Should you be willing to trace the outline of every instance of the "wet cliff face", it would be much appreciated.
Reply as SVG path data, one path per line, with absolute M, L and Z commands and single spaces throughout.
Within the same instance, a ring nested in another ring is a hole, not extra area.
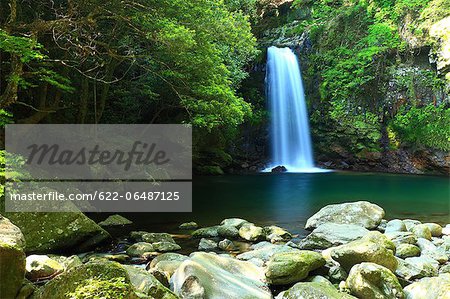
M 250 76 L 243 84 L 242 95 L 255 106 L 259 118 L 243 128 L 242 138 L 235 144 L 232 155 L 236 157 L 235 169 L 239 169 L 240 164 L 256 169 L 264 164 L 269 158 L 268 139 L 268 115 L 264 102 L 265 49 L 269 46 L 290 47 L 299 57 L 309 106 L 310 118 L 316 161 L 323 167 L 385 172 L 448 174 L 449 155 L 442 148 L 407 142 L 396 133 L 392 124 L 398 116 L 414 107 L 448 105 L 450 86 L 450 47 L 449 43 L 450 21 L 449 0 L 433 0 L 420 7 L 415 7 L 394 21 L 381 22 L 378 26 L 372 26 L 373 21 L 362 18 L 371 8 L 360 6 L 346 10 L 338 6 L 332 8 L 333 18 L 324 18 L 323 26 L 316 26 L 314 22 L 319 16 L 313 14 L 319 9 L 313 6 L 320 2 L 294 1 L 265 1 L 259 11 L 260 18 L 254 28 L 262 53 L 252 66 Z M 352 60 L 352 55 L 358 57 L 367 53 L 378 47 L 367 61 Z M 351 90 L 352 81 L 357 83 L 363 80 L 368 81 Z M 372 42 L 380 36 L 388 36 L 388 39 Z M 338 91 L 349 89 L 347 94 Z M 341 53 L 335 49 L 343 49 Z M 367 45 L 361 46 L 364 41 Z

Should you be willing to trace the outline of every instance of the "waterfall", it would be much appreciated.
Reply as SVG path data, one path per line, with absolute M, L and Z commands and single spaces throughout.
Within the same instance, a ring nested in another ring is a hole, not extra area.
M 266 77 L 267 91 L 271 121 L 272 166 L 270 168 L 281 165 L 285 167 L 290 172 L 316 172 L 321 170 L 314 167 L 313 153 L 309 127 L 308 115 L 303 86 L 299 63 L 294 53 L 288 48 L 269 47 L 268 52 L 268 56 Z

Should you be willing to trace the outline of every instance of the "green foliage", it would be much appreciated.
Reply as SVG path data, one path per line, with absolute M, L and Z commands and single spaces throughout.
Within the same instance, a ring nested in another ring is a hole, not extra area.
M 22 37 L 14 36 L 9 34 L 5 31 L 0 28 L 0 51 L 12 54 L 18 55 L 23 63 L 26 63 L 35 60 L 42 60 L 45 56 L 39 51 L 42 49 L 42 45 L 38 43 L 34 40 L 26 37 Z
M 74 292 L 67 294 L 67 298 L 74 299 L 125 299 L 130 298 L 130 292 L 129 285 L 125 282 L 125 278 L 120 277 L 118 278 L 114 278 L 110 280 L 89 279 L 84 281 L 82 285 L 78 286 Z
M 428 105 L 424 107 L 411 107 L 409 110 L 404 108 L 397 114 L 390 124 L 390 128 L 399 136 L 405 145 L 419 145 L 448 151 L 450 148 L 450 129 L 449 125 L 450 121 L 450 109 L 444 105 L 436 106 L 432 105 Z
M 3 109 L 0 109 L 0 127 L 3 128 L 5 127 L 5 125 L 13 123 L 13 117 L 12 113 L 9 112 Z

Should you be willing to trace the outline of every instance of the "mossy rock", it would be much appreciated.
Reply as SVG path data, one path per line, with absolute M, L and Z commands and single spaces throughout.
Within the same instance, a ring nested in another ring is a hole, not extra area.
M 273 255 L 267 264 L 266 273 L 265 273 L 268 283 L 274 285 L 286 285 L 301 281 L 307 277 L 309 272 L 325 265 L 325 260 L 320 253 L 309 251 L 295 251 L 289 252 L 277 253 Z
M 24 242 L 24 238 L 20 230 L 7 219 L 0 215 L 0 280 L 1 278 L 0 287 L 0 298 L 15 298 L 24 281 L 25 273 L 26 256 L 23 250 Z
M 0 241 L 0 275 L 1 279 L 0 288 L 0 298 L 15 298 L 18 292 L 22 285 L 25 275 L 25 261 L 26 257 L 24 252 L 22 248 L 16 244 L 10 244 Z
M 46 284 L 39 292 L 36 297 L 38 299 L 52 299 L 56 298 L 60 299 L 69 298 L 98 299 L 96 298 L 113 299 L 134 299 L 138 298 L 135 293 L 126 269 L 118 263 L 114 262 L 91 262 L 71 269 L 58 276 Z
M 33 253 L 46 253 L 65 249 L 69 249 L 81 252 L 86 250 L 110 238 L 110 235 L 92 220 L 80 212 L 60 212 L 38 213 L 8 213 L 4 214 L 16 225 L 21 229 L 26 241 L 25 251 Z
M 327 283 L 317 282 L 299 282 L 292 287 L 288 290 L 279 294 L 275 299 L 295 299 L 299 298 L 318 299 L 355 299 L 357 298 L 348 294 L 340 292 L 334 287 Z

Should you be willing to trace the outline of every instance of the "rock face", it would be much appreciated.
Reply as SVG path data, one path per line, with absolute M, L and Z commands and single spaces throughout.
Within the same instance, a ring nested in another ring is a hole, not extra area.
M 265 282 L 265 278 L 261 269 L 253 264 L 249 262 L 240 261 L 232 258 L 219 256 L 215 254 L 198 252 L 192 254 L 189 259 L 183 262 L 173 275 L 171 281 L 171 285 L 176 295 L 187 294 L 194 294 L 203 293 L 203 297 L 192 296 L 187 298 L 198 298 L 219 299 L 228 298 L 232 299 L 249 298 L 273 298 Z
M 275 299 L 297 299 L 301 298 L 314 299 L 357 299 L 352 296 L 345 293 L 340 292 L 335 288 L 333 286 L 326 283 L 316 282 L 299 282 L 292 287 L 288 290 L 281 293 Z
M 370 299 L 399 298 L 404 298 L 404 294 L 402 288 L 395 275 L 388 269 L 382 266 L 372 263 L 362 263 L 352 267 L 345 285 L 350 289 L 352 295 L 354 295 L 359 298 Z
M 441 299 L 450 298 L 450 274 L 444 274 L 438 277 L 424 278 L 411 284 L 404 288 L 406 299 Z
M 383 266 L 394 272 L 397 267 L 397 261 L 394 255 L 395 245 L 382 234 L 378 232 L 374 231 L 367 234 L 367 235 L 360 239 L 331 249 L 331 257 L 341 265 L 344 269 L 349 270 L 355 265 L 364 262 L 372 262 Z
M 110 238 L 109 234 L 93 221 L 80 212 L 51 212 L 47 213 L 6 213 L 11 221 L 21 229 L 26 241 L 25 252 L 46 253 L 59 250 L 68 249 L 75 250 L 80 252 L 85 251 L 94 246 Z
M 308 276 L 309 272 L 325 265 L 325 260 L 320 253 L 309 251 L 292 251 L 294 252 L 275 253 L 268 262 L 267 265 L 265 274 L 268 282 L 273 285 L 285 285 L 294 283 L 300 281 Z
M 0 298 L 15 298 L 22 285 L 25 275 L 25 255 L 23 248 L 25 244 L 24 237 L 18 227 L 14 225 L 6 218 L 0 215 L 0 275 L 1 279 L 0 286 Z
M 360 238 L 369 232 L 368 230 L 363 227 L 357 225 L 349 224 L 345 224 L 325 223 L 320 225 L 311 233 L 304 239 L 299 242 L 299 247 L 303 249 L 325 249 L 334 246 L 342 245 Z
M 312 229 L 316 228 L 320 225 L 328 222 L 342 224 L 352 224 L 361 226 L 370 229 L 376 228 L 380 223 L 385 214 L 382 208 L 374 204 L 364 201 L 357 202 L 335 204 L 326 206 L 308 219 L 305 228 L 308 229 Z

